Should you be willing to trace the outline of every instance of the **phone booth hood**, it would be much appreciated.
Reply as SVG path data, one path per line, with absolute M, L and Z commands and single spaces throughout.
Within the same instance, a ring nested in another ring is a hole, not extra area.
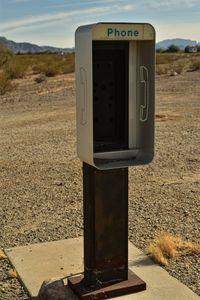
M 154 123 L 155 115 L 154 111 L 155 87 L 155 31 L 152 25 L 141 23 L 98 23 L 79 27 L 76 31 L 75 36 L 75 62 L 76 84 L 77 134 L 77 150 L 79 158 L 83 161 L 99 169 L 106 169 L 119 168 L 149 163 L 153 159 L 154 153 Z

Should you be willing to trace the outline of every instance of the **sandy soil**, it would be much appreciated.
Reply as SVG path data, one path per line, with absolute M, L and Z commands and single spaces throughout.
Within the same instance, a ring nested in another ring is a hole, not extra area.
M 82 215 L 82 181 L 81 164 L 76 154 L 75 101 L 74 75 L 70 74 L 49 79 L 39 84 L 34 81 L 34 77 L 18 80 L 18 87 L 16 91 L 7 94 L 0 99 L 0 208 L 0 248 L 4 248 L 33 243 L 56 240 L 79 236 L 83 234 Z M 200 154 L 199 121 L 200 83 L 200 71 L 195 71 L 176 76 L 157 76 L 156 135 L 156 153 L 154 161 L 148 166 L 129 168 L 129 238 L 135 245 L 144 250 L 150 239 L 154 237 L 157 232 L 164 230 L 176 234 L 180 234 L 183 238 L 199 243 L 200 234 L 199 191 L 200 174 L 199 170 Z M 200 295 L 200 260 L 198 255 L 192 254 L 186 254 L 170 260 L 170 265 L 166 268 L 169 273 L 183 282 L 195 292 Z M 23 300 L 28 299 L 17 279 L 11 279 L 7 272 L 11 267 L 7 260 L 0 260 L 0 300 L 17 299 Z

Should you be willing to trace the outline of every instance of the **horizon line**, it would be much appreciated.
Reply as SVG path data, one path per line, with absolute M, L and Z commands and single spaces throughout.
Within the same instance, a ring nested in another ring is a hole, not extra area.
M 0 36 L 0 38 L 4 38 L 9 41 L 11 41 L 17 43 L 26 43 L 34 45 L 41 47 L 48 47 L 59 48 L 63 49 L 68 48 L 72 49 L 75 48 L 75 45 L 71 46 L 61 47 L 62 46 L 47 45 L 46 43 L 46 45 L 38 43 L 37 44 L 33 42 L 25 41 L 21 41 L 17 42 L 14 40 L 8 38 L 4 36 Z M 192 42 L 196 42 L 196 45 L 200 44 L 200 41 L 196 40 L 189 39 L 185 38 L 168 38 L 161 40 L 157 42 L 156 40 L 156 44 L 160 43 L 164 41 L 177 40 L 188 40 Z

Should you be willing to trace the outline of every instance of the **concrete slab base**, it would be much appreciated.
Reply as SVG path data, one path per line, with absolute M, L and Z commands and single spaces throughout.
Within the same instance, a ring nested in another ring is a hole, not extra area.
M 10 261 L 15 268 L 23 285 L 32 299 L 36 299 L 40 288 L 43 281 L 50 278 L 66 278 L 71 275 L 81 273 L 83 270 L 83 238 L 76 238 L 75 239 L 59 240 L 61 241 L 43 243 L 5 249 L 5 251 Z M 147 283 L 147 290 L 137 293 L 115 298 L 115 299 L 128 300 L 197 300 L 200 298 L 186 286 L 168 274 L 164 269 L 153 263 L 143 252 L 136 248 L 133 244 L 129 243 L 129 268 Z M 67 291 L 70 300 L 77 300 L 77 298 L 68 287 Z

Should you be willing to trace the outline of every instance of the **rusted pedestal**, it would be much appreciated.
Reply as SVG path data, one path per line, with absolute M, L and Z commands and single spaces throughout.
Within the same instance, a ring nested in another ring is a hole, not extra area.
M 78 276 L 71 277 L 68 282 L 68 284 L 73 291 L 79 296 L 79 298 L 87 300 L 92 299 L 104 299 L 116 297 L 121 296 L 127 294 L 138 292 L 146 289 L 146 283 L 142 280 L 135 274 L 131 271 L 129 269 L 128 276 L 128 280 L 118 281 L 103 283 L 99 283 L 98 285 L 94 286 L 87 286 L 85 283 L 84 276 L 85 275 L 81 274 Z
M 84 213 L 84 275 L 69 278 L 68 284 L 80 298 L 87 299 L 101 299 L 118 296 L 147 289 L 146 284 L 136 275 L 128 270 L 128 168 L 116 169 L 101 171 L 83 162 L 83 191 Z

